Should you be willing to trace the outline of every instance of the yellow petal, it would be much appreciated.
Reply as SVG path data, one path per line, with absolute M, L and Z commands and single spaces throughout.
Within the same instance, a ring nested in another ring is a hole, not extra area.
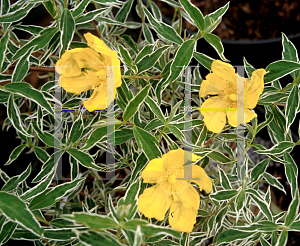
M 112 66 L 114 66 L 114 86 L 115 88 L 120 87 L 122 83 L 121 76 L 121 72 L 120 61 L 117 55 L 117 52 L 115 51 L 113 51 L 112 56 Z
M 210 193 L 212 189 L 212 180 L 209 178 L 204 170 L 204 169 L 197 165 L 191 165 L 192 169 L 192 179 L 187 181 L 196 183 L 199 187 L 200 191 L 204 190 L 207 192 L 205 193 Z
M 171 186 L 167 183 L 163 184 L 165 185 L 155 185 L 151 187 L 144 190 L 143 194 L 141 194 L 138 198 L 138 210 L 147 217 L 150 218 L 154 218 L 159 221 L 163 220 L 165 216 L 165 214 L 170 207 L 172 201 L 171 196 Z
M 232 87 L 236 87 L 237 81 L 237 74 L 236 76 L 235 69 L 230 64 L 219 60 L 214 60 L 212 63 L 211 68 L 212 72 L 227 82 L 228 85 Z
M 236 110 L 232 110 L 230 111 L 226 111 L 228 120 L 228 122 L 231 126 L 236 127 L 237 127 L 237 112 Z M 244 113 L 244 117 L 245 123 L 247 123 L 251 121 L 254 117 L 257 117 L 257 114 L 248 109 L 245 109 Z
M 102 55 L 107 55 L 105 56 L 111 57 L 112 50 L 105 44 L 103 40 L 101 40 L 97 37 L 94 35 L 90 33 L 85 33 L 84 36 L 87 41 L 88 46 L 96 51 Z
M 224 92 L 228 86 L 227 82 L 222 78 L 217 75 L 218 74 L 213 73 L 209 73 L 206 77 L 206 78 L 207 79 L 202 81 L 200 89 L 199 94 L 200 97 L 204 97 L 209 94 L 210 95 L 224 94 Z
M 226 123 L 226 112 L 225 110 L 230 107 L 231 102 L 223 99 L 219 96 L 215 96 L 208 99 L 202 104 L 200 109 L 201 113 L 204 117 L 204 122 L 208 130 L 217 133 L 221 132 L 224 127 Z
M 259 97 L 262 93 L 264 88 L 264 74 L 267 72 L 263 69 L 258 69 L 253 72 L 250 80 L 246 82 L 245 95 L 245 106 L 250 109 L 254 109 L 257 104 Z
M 185 182 L 184 189 L 181 187 L 175 187 L 182 191 L 176 193 L 173 197 L 173 202 L 172 202 L 169 214 L 169 223 L 173 229 L 178 231 L 187 233 L 191 232 L 196 222 L 196 218 L 200 202 L 200 198 L 198 193 L 193 186 L 185 181 L 181 181 L 180 184 L 178 181 L 177 183 L 182 186 L 181 182 Z
M 77 63 L 80 68 L 84 68 L 96 70 L 103 69 L 102 67 L 104 64 L 104 60 L 99 53 L 98 53 L 94 50 L 90 48 L 83 48 L 83 49 L 73 54 L 73 59 L 75 59 Z
M 228 121 L 229 124 L 234 127 L 237 127 L 237 110 L 230 110 L 226 111 L 226 113 Z
M 141 174 L 144 183 L 156 183 L 162 176 L 166 175 L 166 171 L 164 167 L 164 162 L 162 158 L 155 158 L 150 161 L 142 172 Z
M 64 90 L 65 90 L 70 93 L 80 94 L 82 92 L 87 90 L 92 89 L 92 84 L 88 83 L 86 83 L 86 78 L 87 78 L 86 74 L 82 73 L 81 75 L 72 77 L 67 77 L 63 75 L 61 75 L 60 80 L 60 86 L 64 88 Z
M 105 109 L 107 108 L 107 90 L 105 86 L 102 85 L 104 84 L 100 84 L 93 92 L 91 96 L 88 100 L 84 101 L 83 102 L 84 106 L 88 111 L 92 111 L 96 110 Z
M 75 59 L 73 59 L 74 52 L 80 51 L 83 49 L 81 48 L 75 48 L 77 49 L 70 50 L 66 50 L 64 54 L 62 55 L 61 59 L 57 61 L 55 65 L 57 66 L 61 66 L 61 75 L 65 75 L 63 76 L 68 77 L 79 76 L 81 73 L 81 69 L 78 65 Z
M 254 117 L 257 117 L 257 114 L 252 111 L 248 109 L 246 109 L 245 112 L 245 122 L 247 123 L 251 121 Z

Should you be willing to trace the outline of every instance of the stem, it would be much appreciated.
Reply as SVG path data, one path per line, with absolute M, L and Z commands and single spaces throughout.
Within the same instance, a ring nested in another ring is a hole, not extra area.
M 91 22 L 94 27 L 95 30 L 99 38 L 103 38 L 102 37 L 94 21 L 92 20 Z M 85 8 L 84 12 L 85 10 L 85 13 L 89 13 L 88 12 Z
M 278 91 L 282 92 L 288 89 L 294 85 L 300 80 L 300 76 L 297 77 L 297 78 L 293 80 L 293 82 L 284 88 Z
M 201 31 L 200 34 L 194 39 L 197 40 L 202 36 L 202 35 Z
M 47 67 L 35 67 L 31 66 L 30 65 L 29 70 L 34 71 L 38 71 L 51 72 L 55 72 L 55 68 Z
M 67 0 L 64 0 L 64 8 L 67 9 L 68 8 L 67 4 Z
M 138 45 L 141 40 L 141 38 L 143 30 L 143 25 L 145 22 L 144 15 L 143 17 L 142 10 L 140 0 L 137 0 L 139 12 L 141 19 L 142 23 L 141 28 L 137 42 Z
M 82 39 L 80 40 L 86 41 L 86 38 L 85 40 L 84 36 L 81 35 L 77 29 L 75 29 L 75 33 Z
M 49 246 L 51 246 L 53 245 L 49 243 L 47 239 L 43 238 L 42 240 Z

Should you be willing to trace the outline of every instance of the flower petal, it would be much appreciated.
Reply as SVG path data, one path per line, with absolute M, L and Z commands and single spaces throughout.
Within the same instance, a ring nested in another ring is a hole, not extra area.
M 156 183 L 162 176 L 166 175 L 166 171 L 164 167 L 164 160 L 161 158 L 155 158 L 150 161 L 142 172 L 141 174 L 144 183 Z
M 237 127 L 237 111 L 235 110 L 229 110 L 231 111 L 226 111 L 227 117 L 228 118 L 228 122 L 231 126 L 236 127 Z M 248 109 L 245 109 L 244 114 L 245 123 L 247 123 L 251 121 L 254 117 L 257 117 L 257 114 Z
M 143 194 L 141 194 L 138 198 L 138 210 L 142 213 L 147 217 L 150 218 L 154 218 L 159 221 L 163 220 L 165 216 L 165 214 L 170 207 L 172 201 L 171 196 L 171 187 L 166 181 L 164 184 L 160 185 L 155 185 L 151 187 L 144 190 Z
M 199 187 L 200 191 L 204 190 L 207 192 L 205 193 L 210 193 L 212 189 L 212 181 L 207 175 L 203 168 L 197 165 L 189 165 L 193 168 L 191 169 L 192 175 L 192 179 L 187 181 L 196 183 Z
M 172 202 L 169 214 L 169 223 L 173 229 L 183 232 L 187 232 L 187 233 L 191 232 L 196 222 L 196 218 L 200 202 L 200 198 L 198 193 L 192 185 L 185 181 L 176 181 L 176 190 L 177 190 L 173 196 L 173 202 Z M 184 187 L 182 189 L 182 184 Z M 183 182 L 185 183 L 184 186 Z
M 192 153 L 188 151 L 184 151 L 183 149 L 179 148 L 180 149 L 171 150 L 166 154 L 163 155 L 162 158 L 164 162 L 164 166 L 166 170 L 168 169 L 179 170 L 177 169 L 182 169 L 185 163 L 189 161 L 195 162 L 196 161 L 199 159 L 201 159 L 201 157 Z
M 218 74 L 213 73 L 209 73 L 206 77 L 206 79 L 202 81 L 200 89 L 199 94 L 200 97 L 204 97 L 209 94 L 210 95 L 224 94 L 224 92 L 228 86 L 227 82 L 222 78 L 217 75 Z
M 249 109 L 246 109 L 245 112 L 245 121 L 246 123 L 250 122 L 253 118 L 257 117 L 257 114 Z
M 257 104 L 259 97 L 262 93 L 264 88 L 264 74 L 267 72 L 263 69 L 258 69 L 253 72 L 250 80 L 246 82 L 245 95 L 245 106 L 250 109 L 254 109 Z
M 200 109 L 201 113 L 204 117 L 204 122 L 208 130 L 217 133 L 221 132 L 225 125 L 226 121 L 226 112 L 225 110 L 230 106 L 231 102 L 227 100 L 225 100 L 218 96 L 215 96 L 208 99 L 202 104 Z
M 61 66 L 61 71 L 60 69 L 61 75 L 65 75 L 63 76 L 68 77 L 79 76 L 81 73 L 81 69 L 78 65 L 75 59 L 73 59 L 74 52 L 78 52 L 84 49 L 82 48 L 77 48 L 70 50 L 66 50 L 65 52 L 60 59 L 56 62 L 55 66 Z M 58 70 L 59 72 L 59 69 Z
M 63 75 L 61 75 L 59 80 L 60 84 L 60 86 L 64 88 L 64 90 L 65 90 L 70 93 L 80 94 L 82 92 L 87 90 L 92 89 L 92 85 L 89 83 L 85 83 L 86 79 L 86 74 L 82 73 L 81 75 L 72 77 L 67 77 Z
M 100 84 L 93 92 L 91 96 L 88 100 L 83 101 L 84 106 L 88 111 L 92 111 L 96 110 L 105 109 L 107 108 L 107 92 L 106 87 L 102 84 Z
M 87 41 L 87 43 L 90 48 L 92 48 L 99 53 L 104 56 L 111 57 L 112 50 L 105 44 L 103 40 L 100 39 L 94 35 L 90 33 L 86 33 L 85 32 L 84 37 Z M 111 61 L 110 64 L 112 64 Z
M 237 74 L 235 73 L 235 69 L 233 68 L 231 64 L 218 60 L 214 60 L 212 63 L 211 68 L 212 72 L 221 78 L 226 81 L 229 86 L 234 87 L 236 88 L 237 80 Z

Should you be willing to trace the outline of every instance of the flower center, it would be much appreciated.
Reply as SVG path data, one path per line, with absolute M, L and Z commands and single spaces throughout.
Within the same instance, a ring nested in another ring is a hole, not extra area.
M 177 182 L 176 177 L 176 175 L 170 175 L 168 178 L 168 182 L 172 184 L 176 183 Z
M 229 99 L 234 102 L 235 101 L 237 101 L 237 94 L 232 93 L 232 94 L 229 95 Z

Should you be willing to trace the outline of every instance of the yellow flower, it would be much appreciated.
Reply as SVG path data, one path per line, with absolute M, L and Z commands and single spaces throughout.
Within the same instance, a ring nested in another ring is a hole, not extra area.
M 267 72 L 263 69 L 258 69 L 253 72 L 250 80 L 243 78 L 236 74 L 234 69 L 230 64 L 217 60 L 213 60 L 211 68 L 212 72 L 206 76 L 206 80 L 203 80 L 199 93 L 199 97 L 205 97 L 207 94 L 212 95 L 218 95 L 208 99 L 202 104 L 200 109 L 201 113 L 204 117 L 204 122 L 208 130 L 217 133 L 221 132 L 226 123 L 226 116 L 230 125 L 237 128 L 237 105 L 244 103 L 244 114 L 245 122 L 250 122 L 254 117 L 258 117 L 255 113 L 249 109 L 254 109 L 257 104 L 259 97 L 262 93 L 264 88 L 264 74 Z M 237 90 L 237 81 L 244 81 L 244 94 L 244 102 L 241 101 L 237 102 L 237 93 L 241 94 Z
M 186 166 L 192 174 L 191 180 L 179 180 L 184 178 L 184 164 L 189 160 L 194 162 L 202 157 L 180 149 L 170 151 L 162 156 L 162 158 L 156 158 L 151 160 L 142 172 L 143 183 L 155 183 L 157 184 L 144 190 L 143 194 L 140 195 L 138 199 L 138 208 L 141 213 L 150 218 L 154 218 L 159 221 L 163 220 L 168 209 L 170 208 L 169 215 L 169 224 L 176 230 L 188 233 L 192 231 L 193 227 L 196 222 L 196 218 L 200 202 L 200 198 L 198 193 L 188 181 L 194 182 L 199 186 L 200 190 L 204 190 L 208 193 L 210 193 L 212 189 L 212 181 L 201 167 L 196 165 L 188 165 Z
M 57 61 L 56 66 L 62 66 L 61 69 L 60 85 L 68 92 L 78 94 L 84 91 L 92 89 L 94 90 L 90 98 L 84 102 L 84 107 L 90 111 L 107 108 L 107 66 L 113 66 L 114 75 L 114 79 L 108 82 L 114 83 L 113 88 L 114 88 L 113 95 L 115 99 L 116 92 L 116 88 L 120 86 L 122 82 L 121 77 L 120 64 L 120 60 L 118 59 L 117 52 L 110 49 L 107 46 L 103 41 L 90 33 L 87 33 L 83 35 L 87 41 L 89 48 L 77 48 L 70 50 L 66 50 L 61 59 Z

